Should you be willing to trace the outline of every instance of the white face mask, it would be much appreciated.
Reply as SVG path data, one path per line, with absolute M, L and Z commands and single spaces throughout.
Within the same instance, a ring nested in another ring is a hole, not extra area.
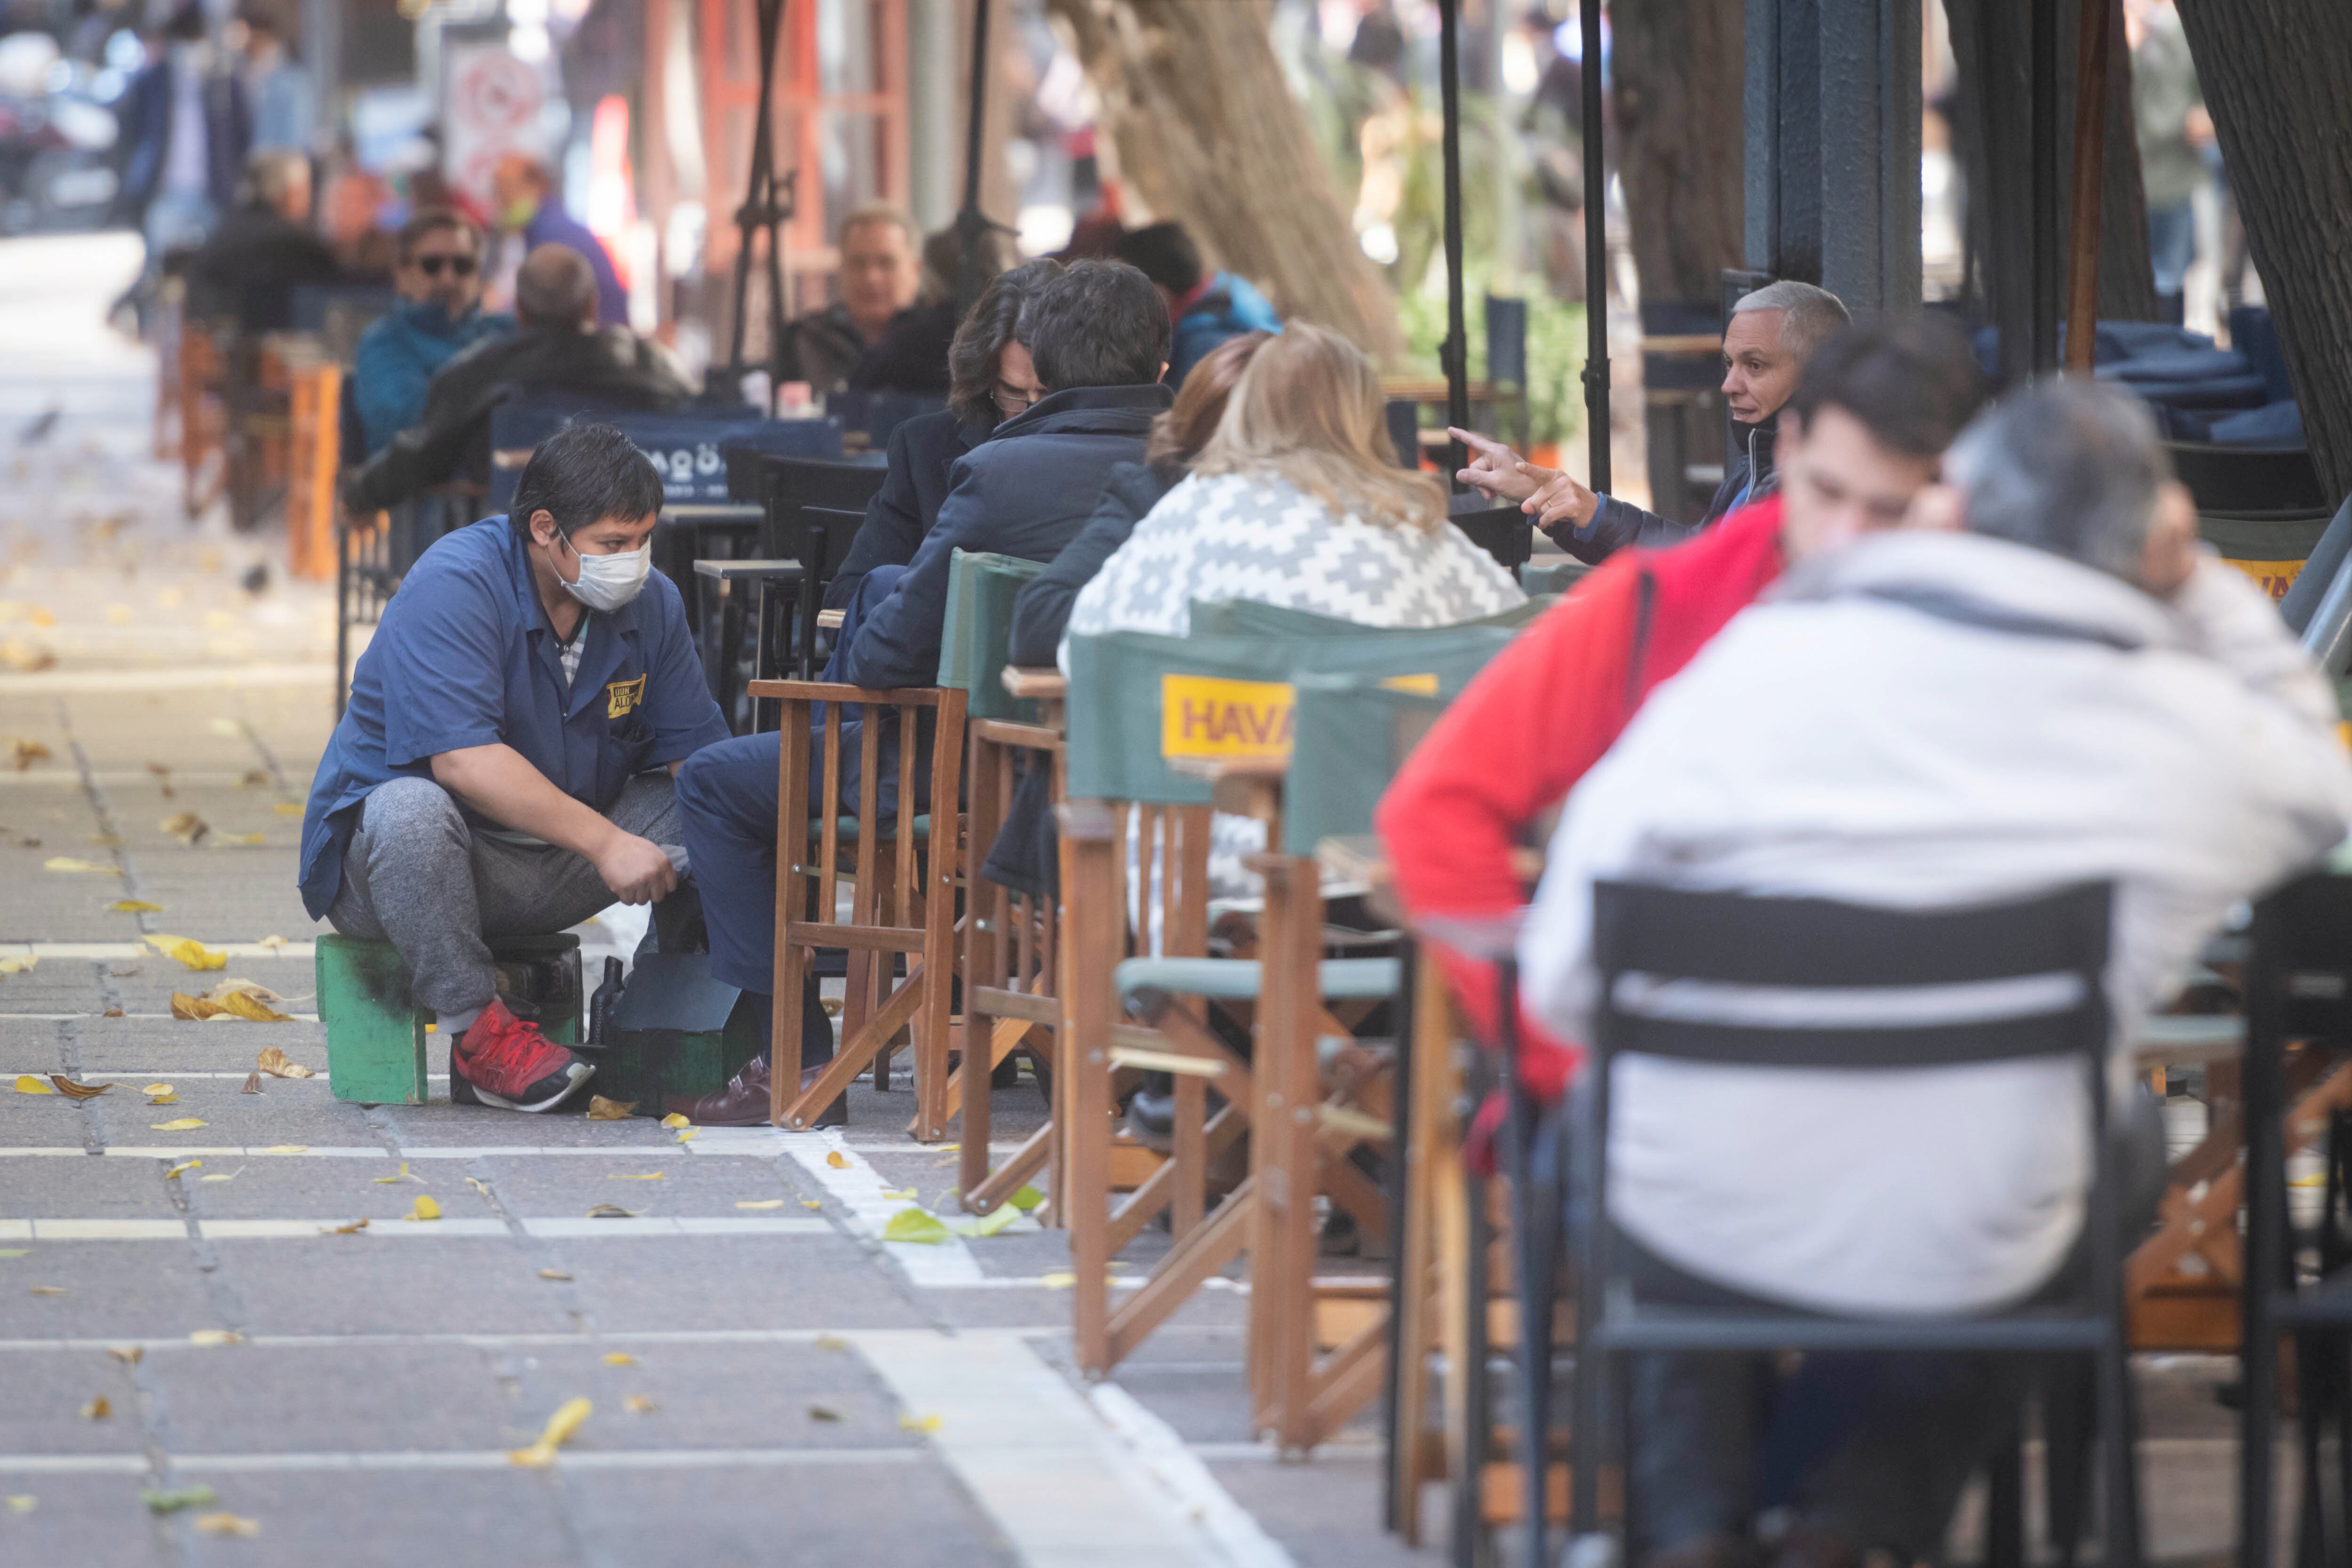
M 650 542 L 633 552 L 590 556 L 578 552 L 566 536 L 562 542 L 577 557 L 580 567 L 579 579 L 563 583 L 568 592 L 593 611 L 613 612 L 631 602 L 642 590 L 651 572 Z

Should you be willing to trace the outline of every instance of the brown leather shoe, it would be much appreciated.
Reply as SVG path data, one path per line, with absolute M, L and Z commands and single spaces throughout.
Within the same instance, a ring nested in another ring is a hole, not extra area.
M 764 1057 L 749 1061 L 721 1090 L 698 1097 L 677 1097 L 666 1101 L 666 1111 L 683 1115 L 697 1125 L 717 1127 L 751 1127 L 770 1125 L 772 1084 L 770 1065 Z M 814 1120 L 814 1127 L 831 1127 L 846 1125 L 845 1096 L 837 1099 Z M 814 1085 L 823 1068 L 805 1069 L 800 1078 L 803 1092 Z

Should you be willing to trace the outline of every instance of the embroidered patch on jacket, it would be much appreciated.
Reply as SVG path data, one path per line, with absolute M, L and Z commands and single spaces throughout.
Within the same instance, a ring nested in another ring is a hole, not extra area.
M 620 719 L 642 704 L 647 677 L 642 674 L 633 679 L 609 683 L 606 688 L 608 698 L 607 719 Z

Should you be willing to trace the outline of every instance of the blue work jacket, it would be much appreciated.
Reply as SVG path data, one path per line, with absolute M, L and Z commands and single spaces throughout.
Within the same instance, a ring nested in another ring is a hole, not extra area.
M 320 763 L 306 810 L 299 878 L 305 907 L 322 919 L 341 886 L 342 858 L 367 795 L 394 777 L 431 777 L 431 759 L 440 752 L 499 742 L 509 745 L 567 795 L 601 812 L 609 808 L 632 775 L 677 761 L 730 734 L 707 686 L 676 586 L 656 572 L 635 600 L 614 613 L 586 612 L 579 675 L 566 689 L 557 642 L 537 595 L 524 539 L 499 515 L 448 535 L 428 549 L 401 584 L 354 672 L 349 704 Z

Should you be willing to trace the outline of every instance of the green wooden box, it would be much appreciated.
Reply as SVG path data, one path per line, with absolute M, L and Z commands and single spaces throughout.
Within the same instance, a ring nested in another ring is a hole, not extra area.
M 427 1100 L 427 1039 L 433 1015 L 415 1003 L 407 967 L 392 945 L 329 933 L 319 936 L 314 948 L 318 1014 L 326 1026 L 331 1091 L 340 1100 L 371 1104 L 422 1104 Z M 568 1046 L 580 1041 L 582 990 L 577 937 L 561 934 L 504 942 L 494 952 L 499 994 L 531 1005 L 547 1037 Z
M 612 1015 L 604 1046 L 583 1048 L 580 1054 L 597 1068 L 591 1089 L 610 1100 L 634 1104 L 638 1115 L 661 1116 L 667 1099 L 713 1093 L 764 1047 L 756 1009 L 742 1004 L 740 990 L 712 978 L 708 953 L 656 954 L 640 957 Z

